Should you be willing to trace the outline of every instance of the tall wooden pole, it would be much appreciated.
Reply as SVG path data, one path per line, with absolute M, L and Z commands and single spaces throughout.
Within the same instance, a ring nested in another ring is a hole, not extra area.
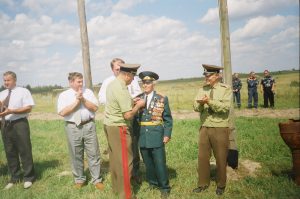
M 92 86 L 92 79 L 90 65 L 89 43 L 88 38 L 87 28 L 86 21 L 85 4 L 85 0 L 77 0 L 78 6 L 78 11 L 80 26 L 81 39 L 82 49 L 83 66 L 84 70 L 84 74 L 85 86 L 88 88 L 93 89 Z
M 218 0 L 219 8 L 220 28 L 221 36 L 222 64 L 223 68 L 224 66 L 223 79 L 224 77 L 224 82 L 229 85 L 232 85 L 232 71 L 231 62 L 230 41 L 229 24 L 228 15 L 227 0 Z M 231 100 L 231 107 L 229 117 L 231 131 L 230 134 L 230 149 L 237 149 L 236 138 L 236 130 L 234 120 L 234 109 L 233 100 Z

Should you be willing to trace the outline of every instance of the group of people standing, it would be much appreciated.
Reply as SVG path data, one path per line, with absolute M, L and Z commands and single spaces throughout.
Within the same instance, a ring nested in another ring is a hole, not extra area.
M 139 171 L 140 153 L 146 167 L 146 179 L 149 184 L 149 189 L 156 189 L 160 190 L 162 198 L 167 198 L 171 190 L 166 162 L 166 155 L 165 146 L 171 139 L 173 123 L 168 97 L 155 91 L 155 84 L 160 75 L 150 71 L 142 71 L 138 75 L 142 83 L 143 93 L 140 88 L 136 78 L 139 64 L 127 64 L 121 58 L 112 59 L 111 66 L 114 75 L 104 81 L 99 92 L 99 102 L 92 90 L 83 87 L 83 74 L 76 72 L 69 73 L 68 79 L 70 88 L 64 91 L 59 95 L 57 103 L 57 113 L 64 118 L 64 124 L 75 187 L 80 189 L 87 184 L 87 179 L 84 173 L 84 152 L 86 153 L 88 165 L 91 176 L 91 182 L 99 191 L 105 188 L 101 173 L 100 152 L 95 123 L 95 114 L 100 103 L 105 105 L 103 128 L 108 143 L 109 165 L 113 192 L 124 199 L 136 198 L 131 188 L 131 182 L 141 183 Z M 224 192 L 226 185 L 226 167 L 228 163 L 229 140 L 230 130 L 229 118 L 230 106 L 233 92 L 236 100 L 240 100 L 239 92 L 242 85 L 235 74 L 233 90 L 230 86 L 220 82 L 220 71 L 224 68 L 216 66 L 203 64 L 205 81 L 195 98 L 193 106 L 195 111 L 199 112 L 200 120 L 198 157 L 198 186 L 191 191 L 199 193 L 207 189 L 210 184 L 210 164 L 211 150 L 215 156 L 217 165 L 216 194 L 221 196 Z M 16 86 L 17 78 L 15 72 L 9 71 L 3 74 L 5 91 L 0 92 L 1 120 L 1 132 L 11 179 L 4 189 L 10 189 L 21 180 L 21 164 L 23 168 L 24 189 L 31 187 L 35 177 L 30 137 L 30 130 L 27 118 L 34 104 L 31 94 L 27 89 Z M 265 70 L 265 77 L 262 81 L 263 87 L 269 98 L 268 88 L 273 92 L 275 82 Z M 248 80 L 248 87 L 258 85 L 252 72 Z M 271 106 L 275 106 L 271 97 Z
M 271 76 L 268 70 L 264 70 L 264 77 L 263 77 L 260 82 L 256 76 L 255 72 L 251 71 L 248 78 L 247 78 L 248 100 L 247 108 L 253 108 L 257 109 L 258 107 L 258 88 L 260 84 L 260 90 L 263 95 L 264 102 L 263 106 L 264 108 L 268 108 L 269 107 L 274 108 L 275 83 L 275 79 Z M 234 73 L 233 76 L 232 80 L 233 98 L 234 103 L 236 103 L 237 107 L 240 108 L 241 106 L 241 96 L 240 91 L 242 87 L 242 83 L 238 76 L 238 73 Z

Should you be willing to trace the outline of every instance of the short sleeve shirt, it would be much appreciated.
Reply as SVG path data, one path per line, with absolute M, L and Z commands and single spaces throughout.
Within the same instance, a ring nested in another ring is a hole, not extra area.
M 106 93 L 106 102 L 105 109 L 104 124 L 110 126 L 131 126 L 131 120 L 125 120 L 123 116 L 123 113 L 127 112 L 132 110 L 133 102 L 127 87 L 125 83 L 122 79 L 118 78 L 114 80 L 108 85 Z
M 25 107 L 30 106 L 34 106 L 34 101 L 30 92 L 28 89 L 21 87 L 16 87 L 11 90 L 11 94 L 8 106 L 9 109 L 16 109 Z M 5 116 L 5 120 L 15 120 L 29 116 L 28 115 L 28 113 L 24 113 L 20 114 L 9 114 Z M 2 101 L 3 102 L 8 95 L 8 89 L 4 90 L 5 91 L 0 92 L 0 101 Z
M 69 105 L 70 105 L 75 102 L 76 98 L 76 91 L 75 91 L 71 88 L 61 93 L 58 98 L 57 107 L 57 112 L 60 113 L 63 109 Z M 80 108 L 81 118 L 82 121 L 86 121 L 92 118 L 95 118 L 95 113 L 89 110 L 84 106 L 81 104 Z M 94 94 L 90 89 L 84 88 L 83 91 L 83 97 L 94 104 L 98 106 L 98 101 Z M 72 113 L 64 117 L 65 121 L 74 122 L 75 122 L 74 113 Z

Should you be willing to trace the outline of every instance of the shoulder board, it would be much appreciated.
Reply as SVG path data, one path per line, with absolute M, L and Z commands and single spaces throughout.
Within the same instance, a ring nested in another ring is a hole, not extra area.
M 229 88 L 230 86 L 226 84 L 222 83 L 220 83 L 221 88 L 222 87 Z

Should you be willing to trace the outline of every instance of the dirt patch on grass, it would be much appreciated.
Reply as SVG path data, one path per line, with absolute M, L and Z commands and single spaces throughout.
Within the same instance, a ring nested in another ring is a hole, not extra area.
M 247 109 L 235 110 L 235 116 L 238 117 L 242 116 L 245 117 L 259 117 L 280 118 L 299 118 L 300 109 L 298 108 L 294 108 L 296 109 L 256 109 L 258 110 L 252 109 Z M 59 116 L 59 115 L 55 113 L 51 113 L 33 112 L 34 113 L 30 113 L 30 119 L 37 120 L 62 120 L 63 118 Z M 199 118 L 199 113 L 187 110 L 183 110 L 179 111 L 173 111 L 172 114 L 174 119 L 195 119 Z M 103 120 L 104 116 L 103 112 L 97 112 L 96 117 L 97 120 Z
M 258 162 L 253 161 L 249 160 L 241 160 L 239 164 L 239 165 L 238 169 L 235 169 L 235 170 L 230 167 L 227 167 L 227 176 L 229 180 L 238 180 L 247 176 L 254 177 L 256 177 L 258 172 L 261 167 L 261 164 Z

